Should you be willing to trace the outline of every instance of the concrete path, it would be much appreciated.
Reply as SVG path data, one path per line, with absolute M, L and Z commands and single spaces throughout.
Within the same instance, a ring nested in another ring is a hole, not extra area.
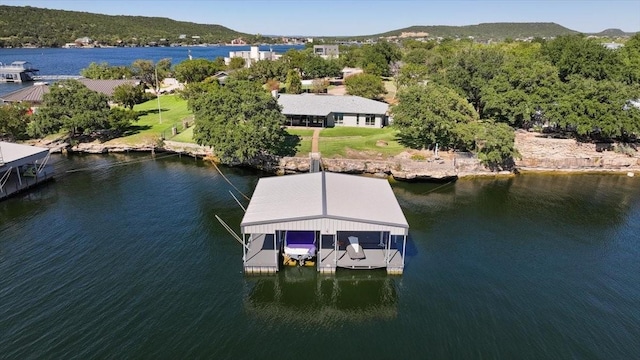
M 312 141 L 311 152 L 315 153 L 319 152 L 319 145 L 318 147 L 319 137 L 320 132 L 322 129 L 320 128 L 316 128 L 318 129 L 314 129 L 314 132 L 312 137 Z

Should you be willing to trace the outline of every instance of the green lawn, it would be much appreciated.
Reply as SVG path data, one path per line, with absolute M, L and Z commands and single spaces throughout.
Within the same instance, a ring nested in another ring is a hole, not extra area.
M 312 142 L 312 138 L 314 130 L 312 129 L 290 128 L 286 128 L 287 134 L 294 136 L 299 136 L 300 140 L 296 148 L 296 156 L 302 156 L 306 157 L 311 152 Z
M 348 149 L 360 152 L 366 152 L 372 155 L 382 154 L 384 156 L 394 156 L 407 149 L 397 142 L 397 131 L 389 127 L 379 129 L 346 127 L 324 128 L 320 134 L 319 145 L 319 149 L 323 157 L 331 158 L 334 157 L 348 157 Z
M 191 143 L 196 143 L 193 139 L 193 132 L 194 126 L 192 126 L 181 132 L 175 136 L 169 139 L 169 140 L 178 142 Z
M 160 97 L 160 115 L 158 111 L 158 100 L 154 99 L 135 106 L 134 109 L 142 114 L 137 122 L 132 127 L 128 134 L 115 140 L 119 142 L 133 145 L 153 142 L 162 137 L 169 140 L 172 136 L 172 127 L 176 127 L 180 131 L 182 128 L 182 120 L 192 116 L 191 112 L 187 109 L 187 101 L 175 95 L 164 95 Z M 181 138 L 186 138 L 186 134 Z

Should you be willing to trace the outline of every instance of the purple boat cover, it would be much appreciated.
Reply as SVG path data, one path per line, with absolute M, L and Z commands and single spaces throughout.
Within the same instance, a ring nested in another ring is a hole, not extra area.
M 313 245 L 315 238 L 315 233 L 312 231 L 288 231 L 286 234 L 286 246 L 297 245 Z

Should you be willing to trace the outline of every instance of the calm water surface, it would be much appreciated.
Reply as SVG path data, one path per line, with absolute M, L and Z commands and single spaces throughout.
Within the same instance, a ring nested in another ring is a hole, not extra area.
M 215 213 L 237 228 L 243 213 L 228 193 L 229 185 L 208 165 L 190 158 L 168 157 L 149 161 L 149 156 L 106 155 L 57 158 L 58 180 L 29 194 L 0 203 L 0 359 L 47 358 L 239 358 L 343 358 L 402 359 L 409 358 L 640 359 L 640 179 L 614 175 L 545 176 L 527 175 L 514 178 L 461 180 L 453 184 L 392 184 L 411 227 L 406 274 L 396 278 L 377 271 L 341 271 L 335 276 L 320 276 L 312 269 L 289 268 L 273 277 L 249 277 L 242 275 L 241 248 L 214 220 Z M 250 194 L 261 174 L 246 170 L 223 169 L 240 191 Z M 64 172 L 68 170 L 99 166 L 93 171 Z

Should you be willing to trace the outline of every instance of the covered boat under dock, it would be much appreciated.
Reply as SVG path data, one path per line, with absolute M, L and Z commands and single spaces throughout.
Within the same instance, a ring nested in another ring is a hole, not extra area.
M 388 180 L 344 174 L 319 172 L 313 173 L 263 178 L 259 180 L 241 224 L 242 239 L 244 243 L 244 268 L 246 273 L 276 273 L 281 264 L 297 260 L 300 265 L 314 264 L 321 273 L 334 273 L 336 268 L 363 269 L 385 268 L 389 274 L 402 274 L 404 267 L 406 241 L 409 226 L 390 185 Z
M 50 149 L 7 142 L 0 142 L 0 201 L 13 195 L 49 180 L 53 178 L 53 167 L 48 164 Z

